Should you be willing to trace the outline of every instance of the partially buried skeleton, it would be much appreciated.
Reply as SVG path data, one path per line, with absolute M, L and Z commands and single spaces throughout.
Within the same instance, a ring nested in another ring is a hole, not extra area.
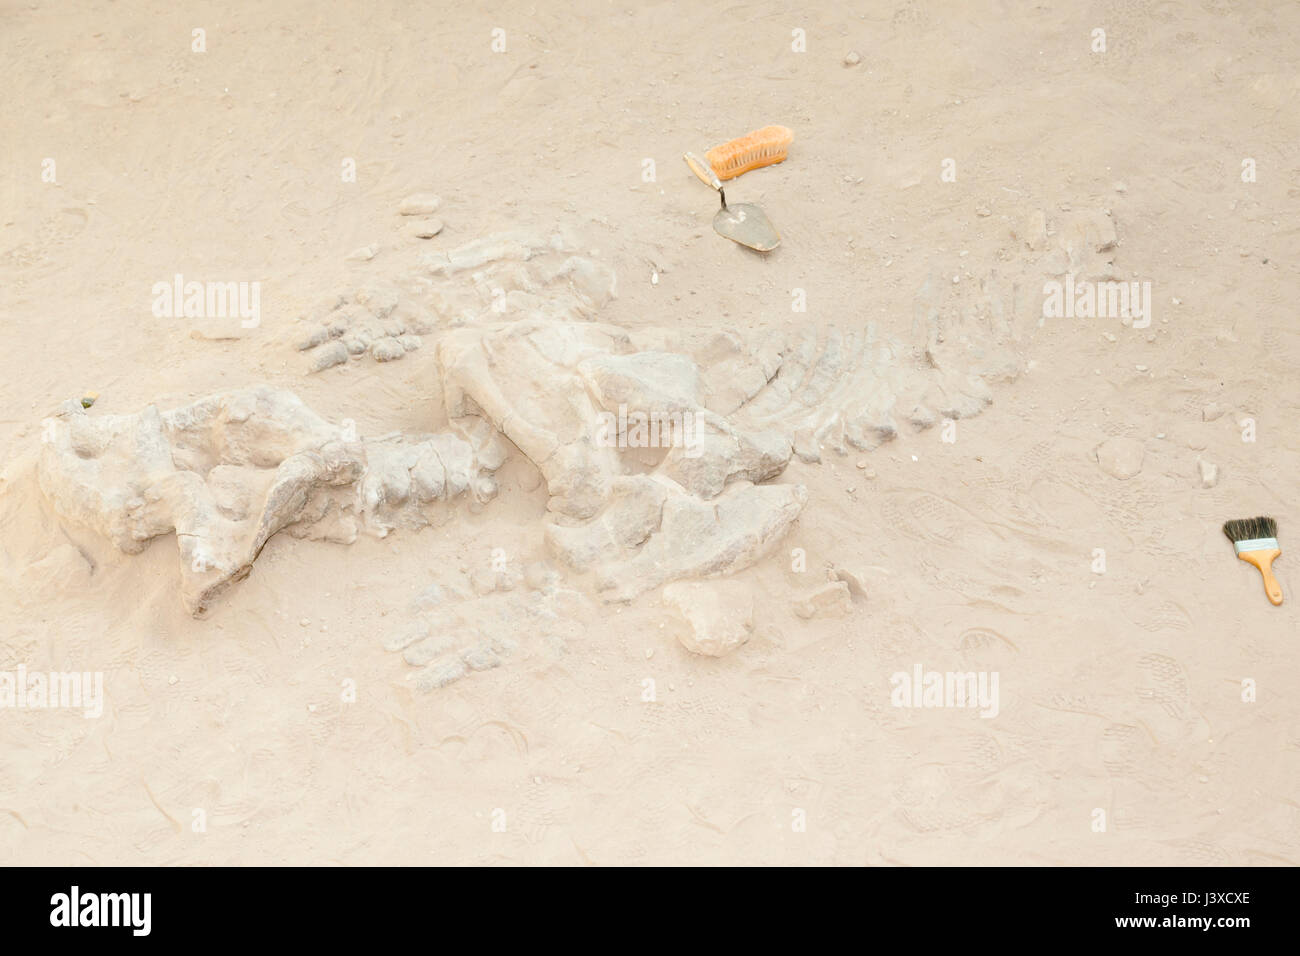
M 98 530 L 124 552 L 140 552 L 154 536 L 176 533 L 183 603 L 196 616 L 249 571 L 267 539 L 280 531 L 349 544 L 361 530 L 383 535 L 398 526 L 417 527 L 458 499 L 477 509 L 496 496 L 493 474 L 515 448 L 538 467 L 550 493 L 544 538 L 552 558 L 574 576 L 587 575 L 600 598 L 622 602 L 678 579 L 728 575 L 755 563 L 781 539 L 808 499 L 803 486 L 776 482 L 792 456 L 817 463 L 825 450 L 871 449 L 905 429 L 970 416 L 990 401 L 989 382 L 1017 375 L 1014 294 L 991 278 L 959 289 L 937 283 L 923 291 L 908 344 L 883 337 L 873 327 L 748 338 L 733 332 L 631 331 L 597 321 L 616 289 L 611 271 L 574 251 L 563 237 L 508 233 L 425 256 L 412 292 L 383 286 L 337 297 L 309 318 L 296 343 L 315 373 L 367 355 L 386 362 L 433 341 L 450 431 L 364 440 L 349 423 L 333 424 L 306 407 L 292 392 L 263 385 L 217 394 L 173 410 L 93 416 L 71 401 L 44 425 L 38 471 L 41 489 L 61 516 Z M 466 619 L 444 607 L 389 643 L 421 669 L 420 686 L 439 686 L 474 668 L 493 666 L 510 647 L 508 635 L 481 635 L 451 648 L 442 630 Z M 602 433 L 601 424 L 629 409 L 691 420 L 692 440 L 634 455 Z M 554 619 L 559 599 L 581 600 L 552 569 L 531 574 L 529 614 Z M 507 580 L 473 600 L 521 600 Z

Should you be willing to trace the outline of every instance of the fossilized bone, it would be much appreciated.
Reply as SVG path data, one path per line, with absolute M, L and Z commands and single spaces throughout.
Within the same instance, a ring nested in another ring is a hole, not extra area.
M 181 597 L 190 613 L 201 614 L 216 596 L 249 573 L 255 558 L 272 535 L 287 528 L 295 534 L 351 543 L 360 526 L 384 535 L 396 522 L 419 523 L 421 506 L 465 493 L 486 501 L 497 491 L 489 475 L 504 459 L 494 434 L 480 434 L 480 447 L 452 433 L 368 443 L 310 411 L 292 392 L 262 386 L 218 394 L 164 413 L 151 406 L 138 414 L 89 416 L 77 403 L 69 402 L 43 428 L 37 479 L 58 514 L 98 531 L 126 553 L 140 552 L 154 536 L 175 532 L 181 559 Z
M 627 332 L 613 327 L 526 319 L 454 330 L 439 341 L 438 356 L 448 413 L 455 419 L 482 416 L 514 442 L 540 469 L 551 493 L 546 540 L 557 557 L 574 571 L 595 571 L 598 588 L 607 598 L 625 600 L 673 579 L 739 570 L 763 554 L 797 516 L 807 496 L 801 486 L 752 484 L 778 476 L 790 458 L 790 442 L 777 432 L 746 434 L 700 404 L 698 369 L 690 358 L 662 351 L 638 350 Z M 696 445 L 669 448 L 656 468 L 646 474 L 631 474 L 621 451 L 598 442 L 599 415 L 621 407 L 668 409 L 698 415 L 700 433 Z
M 824 450 L 871 449 L 899 432 L 977 413 L 990 399 L 989 383 L 1017 374 L 1017 298 L 1031 269 L 954 286 L 939 280 L 922 289 L 910 339 L 888 339 L 873 326 L 789 335 L 631 331 L 593 321 L 615 290 L 611 271 L 576 254 L 563 237 L 510 233 L 426 256 L 409 292 L 392 285 L 372 286 L 328 302 L 294 334 L 316 369 L 329 368 L 322 349 L 394 358 L 389 339 L 407 351 L 431 335 L 452 432 L 366 441 L 315 414 L 288 391 L 262 386 L 219 394 L 171 411 L 92 416 L 72 402 L 46 423 L 38 472 L 41 487 L 60 515 L 98 530 L 125 552 L 138 552 L 155 536 L 176 532 L 181 559 L 181 598 L 192 613 L 201 614 L 222 591 L 248 574 L 260 549 L 278 531 L 350 543 L 361 528 L 377 534 L 430 521 L 430 508 L 458 497 L 480 505 L 497 492 L 491 475 L 507 458 L 505 437 L 540 469 L 550 494 L 544 539 L 553 557 L 574 573 L 590 573 L 602 598 L 625 601 L 673 580 L 731 574 L 762 558 L 787 531 L 808 498 L 802 486 L 774 483 L 794 453 L 807 462 L 821 461 Z M 500 660 L 510 642 L 495 632 L 474 641 L 446 641 L 427 627 L 395 640 L 429 687 Z M 601 441 L 597 424 L 617 409 L 630 408 L 690 416 L 697 429 L 692 444 L 630 451 Z M 1114 249 L 1110 218 L 1093 215 L 1063 225 L 1047 269 L 1093 267 L 1092 253 Z M 554 620 L 556 596 L 575 595 L 546 574 L 529 590 L 528 613 Z M 523 598 L 479 596 L 485 608 L 512 607 Z

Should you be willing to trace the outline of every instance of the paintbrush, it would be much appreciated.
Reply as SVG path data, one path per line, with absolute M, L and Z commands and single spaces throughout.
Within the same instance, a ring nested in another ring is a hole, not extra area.
M 1272 571 L 1272 563 L 1281 553 L 1276 534 L 1276 521 L 1271 517 L 1261 516 L 1253 518 L 1229 520 L 1223 526 L 1224 533 L 1233 543 L 1237 556 L 1258 568 L 1263 578 L 1267 595 L 1272 604 L 1279 605 L 1283 602 L 1282 590 Z

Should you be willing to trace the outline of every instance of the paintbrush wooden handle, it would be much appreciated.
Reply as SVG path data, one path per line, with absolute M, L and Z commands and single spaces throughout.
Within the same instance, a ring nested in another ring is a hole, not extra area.
M 1272 563 L 1281 553 L 1279 549 L 1263 550 L 1245 551 L 1238 555 L 1241 560 L 1246 561 L 1257 567 L 1262 575 L 1267 596 L 1273 605 L 1280 605 L 1284 602 L 1280 585 L 1272 571 Z

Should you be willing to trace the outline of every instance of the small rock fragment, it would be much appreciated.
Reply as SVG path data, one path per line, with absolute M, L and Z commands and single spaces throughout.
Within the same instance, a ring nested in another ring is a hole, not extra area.
M 1218 470 L 1217 465 L 1203 459 L 1198 459 L 1198 466 L 1202 488 L 1210 488 L 1216 486 L 1218 479 Z
M 442 202 L 438 195 L 431 193 L 418 193 L 406 197 L 400 204 L 399 213 L 404 216 L 427 216 L 436 211 Z
M 349 261 L 368 261 L 374 258 L 378 252 L 378 246 L 372 243 L 366 246 L 360 247 L 354 250 L 345 257 Z
M 1047 245 L 1047 225 L 1045 212 L 1038 210 L 1029 215 L 1021 228 L 1020 237 L 1028 249 L 1035 251 L 1042 251 Z
M 1129 438 L 1112 438 L 1098 446 L 1095 453 L 1098 463 L 1104 472 L 1120 480 L 1127 480 L 1140 473 L 1144 458 L 1144 446 L 1140 441 Z
M 843 568 L 829 568 L 829 577 L 833 580 L 841 581 L 848 587 L 851 598 L 866 599 L 867 593 L 864 580 L 859 573 Z
M 408 227 L 408 231 L 413 237 L 421 239 L 429 239 L 438 235 L 443 230 L 443 222 L 439 219 L 433 218 L 418 221 L 412 224 Z
M 860 55 L 855 51 L 851 51 L 845 55 L 843 62 L 845 66 L 853 66 L 858 65 L 861 61 Z
M 664 587 L 663 604 L 676 610 L 685 621 L 686 626 L 678 629 L 678 640 L 693 653 L 714 657 L 721 657 L 748 641 L 752 633 L 753 599 L 742 587 L 726 584 L 707 584 L 699 582 L 677 582 Z
M 794 613 L 802 619 L 845 616 L 851 609 L 851 595 L 849 586 L 845 581 L 837 579 L 818 588 L 804 597 L 793 602 Z

